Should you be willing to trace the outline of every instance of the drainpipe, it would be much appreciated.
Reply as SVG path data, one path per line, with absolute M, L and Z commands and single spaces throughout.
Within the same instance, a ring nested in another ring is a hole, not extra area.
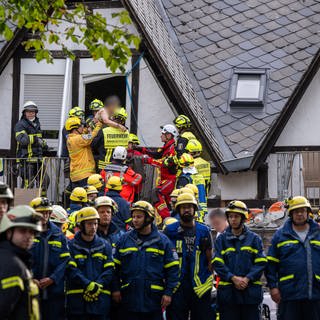
M 70 101 L 71 88 L 72 70 L 72 60 L 69 58 L 66 59 L 65 72 L 64 85 L 63 92 L 62 105 L 60 121 L 59 135 L 58 148 L 57 156 L 61 158 L 62 148 L 62 133 L 64 126 L 67 114 L 69 101 Z

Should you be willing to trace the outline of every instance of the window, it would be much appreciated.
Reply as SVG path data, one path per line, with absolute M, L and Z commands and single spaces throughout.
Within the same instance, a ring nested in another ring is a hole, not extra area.
M 264 103 L 265 98 L 266 80 L 266 71 L 258 69 L 254 70 L 248 69 L 235 69 L 232 79 L 231 89 L 230 96 L 230 106 L 239 106 L 243 107 L 250 106 L 255 106 L 262 107 Z

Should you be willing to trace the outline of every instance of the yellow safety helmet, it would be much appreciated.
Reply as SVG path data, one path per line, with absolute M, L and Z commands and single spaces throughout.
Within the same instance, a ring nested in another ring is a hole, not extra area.
M 170 195 L 170 197 L 178 197 L 179 193 L 179 191 L 182 189 L 174 189 Z
M 108 206 L 112 208 L 113 212 L 113 214 L 118 211 L 118 207 L 115 201 L 111 198 L 107 196 L 102 196 L 95 199 L 94 206 L 96 209 L 102 206 Z
M 50 216 L 50 221 L 55 223 L 64 224 L 69 222 L 68 217 L 68 215 L 66 211 L 62 206 L 58 205 L 53 205 L 52 208 L 52 213 Z
M 85 114 L 83 110 L 78 106 L 76 106 L 71 109 L 70 110 L 68 116 L 70 117 L 74 117 L 83 118 Z
M 98 111 L 104 107 L 104 105 L 102 101 L 98 99 L 94 99 L 93 102 L 92 100 L 89 106 L 89 109 L 93 111 Z
M 65 123 L 65 127 L 67 131 L 70 131 L 74 129 L 78 129 L 81 125 L 81 121 L 80 118 L 79 118 L 75 116 L 68 118 Z
M 308 212 L 311 213 L 312 211 L 312 209 L 310 203 L 305 197 L 301 196 L 294 196 L 296 197 L 288 198 L 289 199 L 285 200 L 287 209 L 289 214 L 294 210 L 300 208 L 307 208 Z
M 190 128 L 192 125 L 191 121 L 188 116 L 182 115 L 178 115 L 173 121 L 175 125 L 178 129 L 186 128 Z
M 86 203 L 88 201 L 87 197 L 87 193 L 85 189 L 81 187 L 77 187 L 73 189 L 71 194 L 70 196 L 70 200 L 73 201 L 78 202 L 82 202 Z
M 35 211 L 39 212 L 44 211 L 52 211 L 52 207 L 48 198 L 44 197 L 36 197 L 38 198 L 34 198 L 29 204 L 31 208 L 32 207 Z
M 192 194 L 190 195 L 195 196 L 194 192 L 190 188 L 184 187 L 179 189 L 178 190 L 178 196 L 182 194 L 187 194 L 185 193 L 190 194 Z
M 198 187 L 196 185 L 192 184 L 188 184 L 184 187 L 187 188 L 193 191 L 194 194 L 196 198 L 198 198 L 199 192 Z
M 187 153 L 183 153 L 180 158 L 179 161 L 180 166 L 184 168 L 184 167 L 188 167 L 194 165 L 194 160 L 192 156 L 193 155 L 191 155 Z
M 183 204 L 190 204 L 194 205 L 195 211 L 199 210 L 198 209 L 198 204 L 196 199 L 193 194 L 187 193 L 183 193 L 178 196 L 177 201 L 175 205 L 175 209 L 178 211 L 179 210 L 179 206 Z
M 249 210 L 244 202 L 237 200 L 232 200 L 228 205 L 225 211 L 226 215 L 228 216 L 229 213 L 238 213 L 242 215 L 247 219 L 248 219 Z
M 131 143 L 135 144 L 140 145 L 140 141 L 137 135 L 132 133 L 130 133 L 129 136 L 129 143 Z
M 73 211 L 69 216 L 68 218 L 69 222 L 68 228 L 69 230 L 73 230 L 76 226 L 77 222 L 77 215 L 79 211 Z
M 84 221 L 96 219 L 100 220 L 100 217 L 96 209 L 92 207 L 86 207 L 79 210 L 76 216 L 76 222 L 79 223 L 83 222 Z
M 29 206 L 24 205 L 20 205 L 13 208 L 3 215 L 0 224 L 0 234 L 12 228 L 17 227 L 24 227 L 29 228 L 35 231 L 41 232 L 42 230 L 41 221 L 42 215 Z
M 92 185 L 93 186 L 97 189 L 99 189 L 104 185 L 104 181 L 103 177 L 99 174 L 93 174 L 89 176 L 87 181 L 88 185 Z
M 125 109 L 123 108 L 117 108 L 113 115 L 114 120 L 115 119 L 120 119 L 122 121 L 126 121 L 128 117 L 128 115 Z
M 202 151 L 202 144 L 196 139 L 192 139 L 190 140 L 189 140 L 187 144 L 185 149 L 190 153 L 201 153 Z
M 113 176 L 109 178 L 107 182 L 106 188 L 110 190 L 121 191 L 122 189 L 122 182 L 120 177 L 118 176 Z
M 98 194 L 98 190 L 92 185 L 89 185 L 85 186 L 85 188 L 87 195 L 96 194 Z
M 135 211 L 136 210 L 140 210 L 144 212 L 150 217 L 154 219 L 156 214 L 155 215 L 155 210 L 153 206 L 148 202 L 147 201 L 143 201 L 141 200 L 142 201 L 138 201 L 134 203 L 133 203 L 130 209 L 131 213 Z
M 167 226 L 172 224 L 178 221 L 176 218 L 172 217 L 168 217 L 166 218 L 165 218 L 163 222 L 164 228 Z

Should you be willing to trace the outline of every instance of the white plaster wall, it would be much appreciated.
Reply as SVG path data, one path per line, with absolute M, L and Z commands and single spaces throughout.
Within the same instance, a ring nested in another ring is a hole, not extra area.
M 221 200 L 230 200 L 237 199 L 241 200 L 255 199 L 257 195 L 257 172 L 253 171 L 247 171 L 245 172 L 239 172 L 231 173 L 227 175 L 218 174 L 218 186 L 221 190 Z
M 161 146 L 162 144 L 160 138 L 160 126 L 167 124 L 171 124 L 175 116 L 166 97 L 160 88 L 153 75 L 142 58 L 140 65 L 140 74 L 139 97 L 138 124 L 138 135 L 141 141 L 141 144 L 151 146 Z
M 267 159 L 268 167 L 268 192 L 269 198 L 273 199 L 277 199 L 277 155 L 275 154 L 270 154 Z
M 320 120 L 320 71 L 318 71 L 302 98 L 299 104 L 289 120 L 287 124 L 276 143 L 276 146 L 311 146 L 315 145 L 319 147 L 320 143 L 319 126 Z
M 9 150 L 11 145 L 11 133 L 14 128 L 11 128 L 12 108 L 12 85 L 13 79 L 12 81 L 13 65 L 12 60 L 10 60 L 6 67 L 3 71 L 0 76 L 0 101 L 1 123 L 1 129 L 2 129 L 0 141 L 0 149 L 4 149 Z

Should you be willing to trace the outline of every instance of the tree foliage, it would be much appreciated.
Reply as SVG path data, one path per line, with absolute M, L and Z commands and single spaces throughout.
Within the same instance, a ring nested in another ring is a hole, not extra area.
M 90 53 L 94 60 L 102 58 L 105 62 L 107 68 L 110 68 L 113 73 L 119 70 L 124 72 L 126 63 L 131 55 L 130 47 L 134 47 L 138 48 L 140 40 L 139 37 L 129 32 L 128 27 L 132 23 L 127 10 L 112 14 L 112 19 L 109 21 L 98 12 L 90 10 L 83 2 L 76 2 L 73 7 L 68 7 L 65 0 L 0 0 L 0 33 L 7 42 L 12 38 L 16 30 L 24 28 L 33 36 L 28 38 L 22 43 L 26 51 L 34 50 L 36 61 L 46 60 L 50 64 L 53 60 L 50 50 L 48 48 L 50 44 L 55 44 L 69 57 L 74 59 L 75 55 L 72 51 L 72 46 L 77 45 L 84 46 Z

